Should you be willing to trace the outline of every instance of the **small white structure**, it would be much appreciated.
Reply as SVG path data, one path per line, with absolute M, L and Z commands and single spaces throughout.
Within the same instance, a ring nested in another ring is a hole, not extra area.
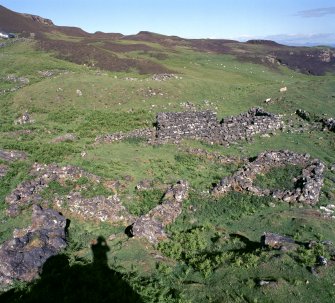
M 7 39 L 9 38 L 9 35 L 6 33 L 0 31 L 0 38 Z

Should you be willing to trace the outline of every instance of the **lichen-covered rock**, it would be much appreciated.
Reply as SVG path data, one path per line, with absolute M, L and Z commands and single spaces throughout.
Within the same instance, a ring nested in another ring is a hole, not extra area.
M 247 191 L 259 196 L 270 196 L 288 202 L 300 202 L 306 204 L 317 204 L 323 183 L 323 174 L 325 166 L 319 159 L 311 159 L 309 154 L 299 154 L 285 150 L 287 151 L 270 151 L 261 153 L 258 157 L 243 167 L 231 176 L 226 177 L 221 180 L 220 184 L 214 187 L 213 192 L 215 194 L 224 194 L 231 190 L 240 191 Z M 294 165 L 300 165 L 304 167 L 301 174 L 296 180 L 294 190 L 272 190 L 259 188 L 253 185 L 253 181 L 258 174 L 267 172 L 272 168 L 285 166 L 289 164 Z
M 42 209 L 40 206 L 34 205 L 33 210 L 31 226 L 26 229 L 15 231 L 12 239 L 5 242 L 0 246 L 0 285 L 4 286 L 12 284 L 14 280 L 26 281 L 30 281 L 36 278 L 43 265 L 48 258 L 57 254 L 66 247 L 65 235 L 66 219 L 56 211 L 49 209 Z
M 292 250 L 297 248 L 298 247 L 295 243 L 295 242 L 292 238 L 274 233 L 269 232 L 265 232 L 261 238 L 261 245 L 265 247 L 268 247 L 276 249 L 287 250 Z
M 154 244 L 166 238 L 166 234 L 164 228 L 166 225 L 170 224 L 175 221 L 177 217 L 181 214 L 182 210 L 182 202 L 187 198 L 188 194 L 188 183 L 185 181 L 179 181 L 179 182 L 166 191 L 162 203 L 154 208 L 150 212 L 145 215 L 139 217 L 133 224 L 131 228 L 131 232 L 133 236 L 146 238 L 150 242 Z

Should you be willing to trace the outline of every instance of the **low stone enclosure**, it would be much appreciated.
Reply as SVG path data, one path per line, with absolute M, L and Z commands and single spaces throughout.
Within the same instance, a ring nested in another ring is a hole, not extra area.
M 215 113 L 211 111 L 166 112 L 157 114 L 156 123 L 156 129 L 144 129 L 136 130 L 126 133 L 122 132 L 96 137 L 96 143 L 107 142 L 113 142 L 129 138 L 142 138 L 146 139 L 151 143 L 159 143 L 172 142 L 177 143 L 184 138 L 201 140 L 210 143 L 222 144 L 226 146 L 239 140 L 248 140 L 257 134 L 262 134 L 271 133 L 283 128 L 283 123 L 280 116 L 267 112 L 260 108 L 251 108 L 248 112 L 235 116 L 224 118 L 220 123 Z
M 21 183 L 5 200 L 8 206 L 7 211 L 8 216 L 16 216 L 24 209 L 32 206 L 32 225 L 25 229 L 14 231 L 13 238 L 3 243 L 0 247 L 0 286 L 10 285 L 14 280 L 29 281 L 37 276 L 47 258 L 60 252 L 66 245 L 65 237 L 66 221 L 65 217 L 78 217 L 84 220 L 107 222 L 111 224 L 122 224 L 127 227 L 126 231 L 129 236 L 147 239 L 150 243 L 155 244 L 168 237 L 164 227 L 174 222 L 182 212 L 183 202 L 188 196 L 189 186 L 186 181 L 180 181 L 168 188 L 161 202 L 146 214 L 138 217 L 131 215 L 123 205 L 116 194 L 108 197 L 98 196 L 91 198 L 81 196 L 81 190 L 85 188 L 85 184 L 77 182 L 71 192 L 62 196 L 56 194 L 52 197 L 52 201 L 44 201 L 42 193 L 53 180 L 65 185 L 67 180 L 74 182 L 85 176 L 93 184 L 104 182 L 101 178 L 76 167 L 71 166 L 45 165 L 34 163 L 31 172 L 32 179 Z M 220 195 L 232 190 L 244 191 L 261 196 L 270 196 L 288 202 L 312 205 L 317 204 L 323 182 L 323 173 L 325 166 L 320 160 L 311 158 L 308 154 L 299 154 L 288 151 L 268 151 L 251 160 L 233 158 L 229 159 L 216 153 L 211 153 L 197 149 L 190 149 L 190 153 L 222 163 L 228 163 L 235 162 L 244 163 L 244 166 L 231 176 L 224 178 L 212 191 L 212 195 Z M 296 178 L 294 190 L 280 190 L 260 189 L 252 184 L 258 174 L 267 172 L 273 168 L 284 166 L 289 164 L 303 166 L 302 174 Z M 60 214 L 56 211 L 61 211 L 64 215 Z
M 325 166 L 319 159 L 311 159 L 310 155 L 306 154 L 299 154 L 285 150 L 287 151 L 271 151 L 260 153 L 256 159 L 247 164 L 231 176 L 223 178 L 219 184 L 213 189 L 212 193 L 216 195 L 224 194 L 231 190 L 240 191 L 246 191 L 259 196 L 270 196 L 288 202 L 298 202 L 313 205 L 317 203 L 323 183 L 323 174 Z M 285 166 L 289 164 L 294 165 L 300 165 L 303 167 L 301 175 L 296 178 L 293 190 L 282 190 L 276 189 L 274 190 L 257 188 L 253 183 L 258 174 L 265 173 L 273 168 Z

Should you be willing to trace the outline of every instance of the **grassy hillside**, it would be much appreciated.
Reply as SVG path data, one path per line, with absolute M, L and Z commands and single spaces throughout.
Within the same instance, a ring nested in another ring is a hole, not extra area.
M 288 235 L 301 242 L 329 240 L 335 243 L 335 221 L 318 215 L 319 206 L 335 203 L 335 172 L 327 169 L 320 201 L 316 206 L 289 205 L 270 198 L 253 196 L 243 193 L 234 193 L 215 199 L 208 192 L 212 185 L 240 168 L 238 164 L 223 164 L 187 153 L 186 148 L 193 147 L 240 157 L 253 157 L 265 150 L 287 149 L 321 159 L 328 168 L 335 162 L 335 146 L 334 133 L 311 127 L 303 133 L 284 130 L 268 137 L 257 136 L 252 142 L 243 142 L 227 147 L 186 140 L 177 145 L 149 145 L 144 140 L 130 139 L 121 142 L 94 144 L 96 136 L 119 131 L 128 131 L 140 128 L 152 127 L 157 112 L 184 111 L 190 108 L 216 111 L 219 118 L 246 112 L 250 107 L 260 106 L 269 111 L 283 115 L 284 121 L 297 127 L 311 125 L 294 114 L 297 109 L 304 109 L 317 119 L 335 116 L 335 79 L 334 75 L 314 76 L 298 73 L 284 66 L 275 68 L 241 61 L 232 55 L 196 51 L 183 45 L 171 49 L 154 42 L 140 42 L 146 50 L 117 53 L 115 45 L 132 45 L 140 43 L 135 40 L 115 40 L 110 52 L 127 60 L 151 61 L 178 76 L 165 81 L 155 81 L 150 74 L 141 74 L 135 69 L 125 72 L 106 71 L 57 59 L 53 54 L 37 50 L 34 41 L 28 40 L 0 48 L 0 149 L 24 150 L 30 156 L 25 160 L 10 163 L 7 175 L 0 179 L 0 243 L 11 238 L 14 228 L 28 226 L 30 218 L 29 210 L 14 218 L 6 217 L 5 197 L 22 181 L 29 179 L 29 169 L 34 162 L 44 163 L 73 164 L 101 177 L 105 180 L 119 180 L 121 186 L 116 190 L 122 202 L 133 215 L 143 214 L 158 204 L 165 189 L 178 180 L 185 179 L 191 184 L 190 194 L 177 221 L 168 227 L 170 239 L 154 247 L 143 239 L 129 238 L 123 233 L 126 226 L 116 226 L 105 223 L 89 222 L 73 217 L 69 228 L 69 245 L 62 256 L 69 264 L 68 272 L 57 272 L 57 264 L 38 281 L 28 284 L 19 283 L 9 292 L 2 294 L 3 300 L 10 302 L 37 301 L 47 294 L 57 296 L 73 298 L 77 285 L 72 281 L 82 276 L 81 285 L 91 285 L 93 290 L 86 290 L 88 298 L 94 298 L 92 280 L 106 284 L 110 273 L 104 275 L 92 266 L 91 243 L 100 236 L 106 238 L 110 249 L 107 254 L 109 267 L 137 293 L 143 302 L 317 302 L 332 302 L 335 297 L 333 276 L 335 272 L 332 260 L 316 274 L 310 271 L 316 257 L 326 249 L 322 243 L 315 249 L 308 250 L 301 246 L 298 250 L 287 252 L 262 249 L 258 243 L 264 231 Z M 257 179 L 261 186 L 269 186 L 293 176 L 296 172 L 287 170 Z M 56 194 L 65 196 L 70 189 L 55 183 L 44 195 L 51 203 Z M 105 187 L 87 184 L 87 196 L 110 195 L 114 191 Z M 153 180 L 153 189 L 140 193 L 133 188 L 143 179 Z M 35 123 L 20 125 L 13 123 L 27 110 Z M 63 294 L 53 285 L 51 277 L 56 273 L 64 280 Z M 73 142 L 54 142 L 55 138 L 68 133 L 76 135 Z M 113 298 L 107 287 L 103 291 L 107 298 Z M 8 75 L 30 80 L 9 80 Z M 271 281 L 265 286 L 259 286 L 262 280 Z M 52 40 L 61 39 L 58 34 L 53 34 Z M 288 92 L 280 93 L 279 89 L 285 86 Z M 102 302 L 101 296 L 96 296 L 94 300 Z M 270 104 L 263 102 L 269 98 L 273 100 Z M 46 76 L 46 70 L 53 74 Z M 110 281 L 108 287 L 113 288 Z

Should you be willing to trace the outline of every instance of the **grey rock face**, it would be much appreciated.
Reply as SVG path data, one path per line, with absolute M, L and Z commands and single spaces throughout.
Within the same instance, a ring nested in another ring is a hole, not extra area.
M 14 280 L 29 281 L 36 278 L 43 265 L 48 258 L 58 253 L 66 247 L 65 235 L 66 219 L 56 211 L 49 209 L 43 209 L 36 205 L 33 208 L 32 221 L 32 225 L 26 229 L 15 231 L 12 239 L 5 242 L 0 246 L 0 286 L 10 285 Z
M 261 238 L 261 245 L 265 247 L 269 247 L 271 248 L 278 249 L 291 250 L 297 248 L 297 246 L 292 238 L 274 233 L 266 232 Z
M 183 200 L 187 198 L 188 192 L 188 183 L 185 181 L 179 181 L 178 183 L 166 191 L 162 204 L 158 205 L 147 214 L 139 217 L 132 225 L 132 235 L 138 237 L 143 237 L 147 239 L 151 243 L 155 244 L 162 240 L 166 238 L 166 234 L 164 228 L 166 225 L 170 224 L 175 221 L 177 217 L 181 214 L 182 208 L 182 204 Z

